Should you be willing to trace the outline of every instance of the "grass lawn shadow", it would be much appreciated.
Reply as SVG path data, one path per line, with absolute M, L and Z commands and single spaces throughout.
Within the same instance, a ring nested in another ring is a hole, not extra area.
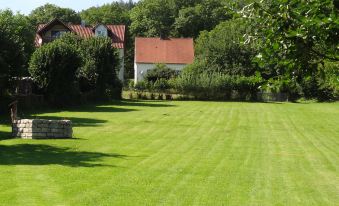
M 166 104 L 164 104 L 168 101 L 164 100 L 143 100 L 145 101 L 139 100 L 128 100 L 124 99 L 126 100 L 114 101 L 113 100 L 113 104 L 119 106 L 125 106 L 148 107 L 176 107 L 176 105 Z
M 92 118 L 85 118 L 71 117 L 67 117 L 49 116 L 40 116 L 30 115 L 26 115 L 21 118 L 23 119 L 39 119 L 58 120 L 62 120 L 64 119 L 71 120 L 74 127 L 86 127 L 101 126 L 99 125 L 107 122 L 107 120 L 96 119 Z
M 98 167 L 103 166 L 114 167 L 114 165 L 110 165 L 98 163 L 104 158 L 126 158 L 127 156 L 119 154 L 109 154 L 97 152 L 74 151 L 69 148 L 63 147 L 58 147 L 40 144 L 19 144 L 15 145 L 0 145 L 0 165 L 59 165 L 73 167 Z
M 99 105 L 95 104 L 89 104 L 87 105 L 81 105 L 77 107 L 71 107 L 63 109 L 57 109 L 43 108 L 35 110 L 30 110 L 19 112 L 19 117 L 22 119 L 40 119 L 59 120 L 68 119 L 66 120 L 71 120 L 73 124 L 73 126 L 78 127 L 86 127 L 99 126 L 99 125 L 107 122 L 107 120 L 105 120 L 94 118 L 88 118 L 72 117 L 64 116 L 66 117 L 48 115 L 48 113 L 56 113 L 65 111 L 70 112 L 79 112 L 98 113 L 102 113 L 123 112 L 127 112 L 136 111 L 135 109 L 131 109 L 114 107 L 114 105 L 104 106 Z M 43 115 L 46 114 L 47 112 L 47 115 Z
M 13 139 L 12 135 L 11 137 L 11 132 L 8 132 L 0 131 L 0 141 L 3 140 Z
M 151 101 L 153 102 L 134 100 L 118 100 L 120 101 L 102 102 L 81 105 L 77 106 L 67 107 L 62 109 L 58 108 L 51 108 L 45 107 L 28 110 L 23 111 L 19 109 L 18 116 L 22 119 L 40 119 L 61 120 L 66 119 L 71 121 L 75 127 L 87 127 L 100 126 L 100 124 L 106 123 L 108 120 L 104 120 L 95 118 L 88 118 L 72 117 L 64 116 L 66 117 L 49 115 L 50 113 L 69 112 L 75 112 L 98 113 L 120 113 L 138 111 L 138 109 L 134 108 L 121 108 L 125 106 L 128 107 L 172 107 L 176 105 L 167 104 L 162 101 Z M 0 117 L 0 125 L 10 126 L 10 118 L 9 113 L 4 117 Z
M 47 107 L 37 108 L 29 110 L 24 111 L 20 111 L 20 107 L 19 110 L 19 117 L 23 113 L 29 115 L 34 115 L 46 113 L 51 113 L 66 112 L 64 111 L 71 112 L 92 112 L 96 113 L 101 112 L 106 113 L 119 112 L 117 113 L 137 111 L 134 109 L 125 108 L 113 107 L 116 105 L 110 104 L 86 104 L 84 105 L 75 106 L 71 106 L 64 108 L 53 108 Z

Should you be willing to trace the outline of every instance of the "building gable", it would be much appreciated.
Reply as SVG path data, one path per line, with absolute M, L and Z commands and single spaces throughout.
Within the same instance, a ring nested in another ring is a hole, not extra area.
M 102 24 L 97 24 L 99 25 L 96 25 L 93 29 L 95 36 L 100 37 L 105 37 L 109 36 L 108 31 L 109 31 L 107 27 L 106 26 Z

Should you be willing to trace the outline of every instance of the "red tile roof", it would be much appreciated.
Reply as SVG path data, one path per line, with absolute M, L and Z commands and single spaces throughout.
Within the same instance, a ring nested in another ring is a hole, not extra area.
M 111 37 L 113 42 L 112 46 L 120 49 L 124 48 L 125 36 L 125 25 L 106 25 L 106 26 L 111 33 Z M 89 26 L 83 27 L 85 26 L 77 25 L 70 24 L 66 26 L 72 30 L 72 32 L 73 32 L 83 38 L 87 38 L 92 37 L 96 34 L 93 30 L 93 27 Z M 37 32 L 35 39 L 35 44 L 37 47 L 41 46 L 41 37 Z M 38 31 L 39 31 L 46 25 L 44 24 L 39 24 L 37 30 Z
M 182 38 L 178 39 L 172 38 L 168 39 L 152 38 L 135 38 L 135 59 L 136 63 L 150 63 L 185 64 L 189 64 L 193 63 L 194 59 L 194 50 L 193 39 L 189 38 Z

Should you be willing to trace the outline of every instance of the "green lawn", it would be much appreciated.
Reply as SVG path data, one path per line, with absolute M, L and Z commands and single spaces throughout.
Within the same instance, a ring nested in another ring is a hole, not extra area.
M 339 103 L 309 104 L 240 103 L 206 102 L 143 102 L 123 101 L 105 105 L 85 106 L 67 111 L 42 111 L 35 114 L 48 118 L 69 118 L 75 123 L 74 134 L 76 138 L 71 140 L 32 140 L 8 139 L 10 128 L 4 124 L 0 125 L 0 205 L 182 205 L 237 205 L 241 206 L 254 205 L 316 205 L 339 205 Z

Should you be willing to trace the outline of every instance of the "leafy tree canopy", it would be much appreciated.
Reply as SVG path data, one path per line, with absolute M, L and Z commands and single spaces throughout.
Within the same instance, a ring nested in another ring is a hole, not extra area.
M 10 78 L 17 76 L 24 75 L 26 70 L 30 55 L 33 51 L 34 47 L 33 43 L 34 41 L 34 27 L 30 23 L 28 19 L 24 15 L 18 14 L 14 14 L 9 10 L 0 11 L 0 85 L 1 89 L 7 89 Z
M 215 72 L 220 72 L 233 75 L 244 75 L 246 76 L 253 75 L 258 68 L 255 63 L 254 65 L 251 60 L 256 56 L 257 52 L 256 44 L 243 44 L 243 36 L 249 32 L 248 24 L 243 19 L 236 19 L 234 20 L 226 21 L 219 24 L 216 28 L 209 32 L 206 31 L 202 32 L 196 42 L 195 48 L 197 61 L 202 62 L 195 65 L 199 68 L 203 66 L 207 70 L 212 70 Z
M 94 25 L 98 23 L 111 24 L 123 24 L 127 25 L 130 24 L 129 15 L 128 11 L 129 13 L 130 6 L 121 2 L 112 2 L 114 3 L 104 5 L 99 7 L 92 7 L 88 9 L 84 10 L 80 13 L 82 20 L 85 20 L 86 23 Z
M 41 23 L 47 23 L 55 18 L 57 18 L 64 22 L 68 23 L 68 22 L 76 24 L 79 24 L 81 21 L 81 19 L 78 13 L 77 14 L 74 10 L 67 8 L 62 8 L 53 4 L 48 3 L 35 9 L 31 12 L 29 16 L 32 21 L 34 25 Z
M 34 52 L 30 61 L 29 71 L 34 80 L 44 92 L 48 101 L 53 104 L 57 106 L 63 106 L 67 104 L 75 103 L 78 98 L 77 95 L 79 94 L 76 85 L 76 73 L 78 69 L 81 65 L 82 60 L 77 49 L 75 45 L 64 42 L 62 38 L 42 46 Z
M 139 2 L 137 6 L 132 9 L 130 14 L 132 22 L 131 27 L 131 32 L 137 36 L 145 36 L 149 37 L 160 36 L 167 36 L 170 34 L 172 25 L 175 19 L 174 14 L 174 10 L 171 4 L 170 0 L 144 0 Z
M 197 37 L 202 30 L 211 30 L 222 21 L 230 18 L 225 9 L 226 1 L 214 0 L 141 0 L 131 12 L 131 18 L 132 22 L 131 29 L 134 34 L 138 36 L 174 36 Z
M 194 37 L 194 38 L 198 37 L 200 31 L 208 30 L 209 31 L 211 30 L 222 21 L 229 19 L 230 17 L 225 10 L 223 3 L 218 0 L 205 0 L 191 7 L 187 7 L 180 10 L 178 16 L 175 20 L 174 28 L 176 32 L 179 36 L 190 37 Z
M 240 13 L 241 16 L 250 20 L 254 30 L 253 34 L 247 36 L 247 42 L 254 40 L 260 41 L 262 45 L 261 54 L 257 56 L 263 66 L 268 66 L 277 65 L 275 74 L 289 73 L 290 75 L 300 79 L 306 75 L 314 75 L 317 71 L 317 66 L 325 60 L 335 61 L 339 61 L 339 44 L 338 40 L 339 32 L 338 8 L 333 0 L 277 0 L 273 1 L 265 0 L 258 3 L 252 3 L 245 7 Z
M 119 68 L 119 64 L 118 55 L 115 48 L 112 47 L 112 42 L 110 38 L 90 38 L 83 41 L 80 46 L 83 57 L 83 64 L 80 70 L 79 74 L 83 82 L 88 89 L 95 90 L 99 94 L 105 94 L 106 89 L 118 82 L 117 73 Z

